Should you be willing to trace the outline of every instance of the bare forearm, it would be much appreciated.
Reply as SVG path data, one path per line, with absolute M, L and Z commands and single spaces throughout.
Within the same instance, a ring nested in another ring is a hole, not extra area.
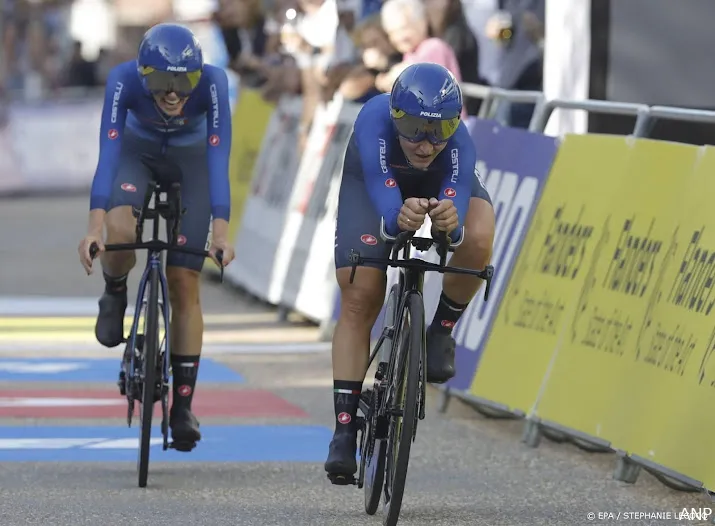
M 87 232 L 89 234 L 101 235 L 106 214 L 106 210 L 100 208 L 98 209 L 94 209 L 90 211 L 89 216 Z
M 215 243 L 218 240 L 227 241 L 229 227 L 229 223 L 223 219 L 214 219 L 212 229 L 212 239 Z

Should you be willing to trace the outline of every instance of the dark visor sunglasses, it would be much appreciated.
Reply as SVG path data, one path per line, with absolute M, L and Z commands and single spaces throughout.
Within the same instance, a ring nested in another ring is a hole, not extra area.
M 151 67 L 140 68 L 140 73 L 143 77 L 147 89 L 154 94 L 168 93 L 173 92 L 182 97 L 190 95 L 194 90 L 198 84 L 202 75 L 201 71 L 187 72 L 175 72 L 155 70 Z
M 426 139 L 433 144 L 441 144 L 447 142 L 456 131 L 460 120 L 459 116 L 449 119 L 442 119 L 412 116 L 407 114 L 402 110 L 392 109 L 391 112 L 395 126 L 399 135 L 411 142 L 420 142 Z

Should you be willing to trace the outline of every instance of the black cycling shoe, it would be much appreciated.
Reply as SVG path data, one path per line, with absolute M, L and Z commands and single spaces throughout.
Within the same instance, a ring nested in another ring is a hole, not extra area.
M 179 451 L 187 452 L 192 450 L 195 446 L 197 442 L 201 440 L 201 434 L 199 430 L 200 424 L 189 408 L 174 409 L 173 406 L 170 415 L 170 425 L 173 444 L 173 448 Z
M 352 484 L 354 480 L 354 476 L 357 471 L 356 451 L 357 451 L 357 432 L 342 432 L 334 435 L 329 446 L 329 454 L 324 466 L 329 478 L 333 484 L 341 485 Z
M 451 379 L 455 374 L 455 352 L 456 342 L 450 333 L 438 332 L 428 328 L 426 336 L 427 356 L 427 365 L 426 370 L 427 382 L 438 384 L 444 383 Z
M 126 289 L 123 292 L 111 293 L 105 291 L 99 301 L 99 312 L 96 323 L 95 330 L 95 334 L 96 338 L 101 345 L 111 348 L 120 345 L 123 339 L 124 325 L 124 317 L 127 306 L 127 294 Z

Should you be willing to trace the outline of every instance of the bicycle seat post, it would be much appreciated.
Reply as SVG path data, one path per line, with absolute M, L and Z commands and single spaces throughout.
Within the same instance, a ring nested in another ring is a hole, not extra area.
M 165 219 L 169 222 L 171 226 L 170 230 L 171 234 L 169 242 L 172 245 L 177 244 L 180 227 L 180 222 L 182 213 L 182 206 L 180 184 L 181 183 L 175 182 L 171 184 L 171 191 L 167 193 L 168 213 Z
M 149 210 L 150 201 L 155 188 L 155 183 L 151 180 L 147 186 L 142 207 L 139 211 L 133 210 L 133 215 L 137 218 L 136 233 L 136 243 L 142 243 L 144 220 L 148 217 L 150 217 Z
M 152 241 L 155 241 L 159 239 L 159 211 L 161 207 L 161 199 L 160 197 L 163 190 L 160 184 L 154 183 L 154 208 L 151 214 L 153 221 L 152 229 L 153 231 L 153 237 Z

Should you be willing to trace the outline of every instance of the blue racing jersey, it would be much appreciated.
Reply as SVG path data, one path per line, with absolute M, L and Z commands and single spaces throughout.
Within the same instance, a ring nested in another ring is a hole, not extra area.
M 168 117 L 161 112 L 150 93 L 145 90 L 138 73 L 135 59 L 115 66 L 108 76 L 101 122 L 99 159 L 91 190 L 90 209 L 107 209 L 114 179 L 117 173 L 122 140 L 125 130 L 145 140 L 161 143 L 162 147 L 194 145 L 204 139 L 207 143 L 207 157 L 212 217 L 230 220 L 230 189 L 228 173 L 232 131 L 227 76 L 223 69 L 210 65 L 205 65 L 199 83 L 188 99 L 180 116 Z
M 388 94 L 381 94 L 367 101 L 360 111 L 353 128 L 353 138 L 359 151 L 361 167 L 368 192 L 377 211 L 384 219 L 387 233 L 395 237 L 400 231 L 397 220 L 403 201 L 404 188 L 416 186 L 410 183 L 411 179 L 424 188 L 437 186 L 429 182 L 438 183 L 437 200 L 452 199 L 459 217 L 458 233 L 464 224 L 469 205 L 477 158 L 475 146 L 464 122 L 460 122 L 458 128 L 447 143 L 443 151 L 438 154 L 427 170 L 418 170 L 410 167 L 400 146 L 398 136 L 391 119 Z

